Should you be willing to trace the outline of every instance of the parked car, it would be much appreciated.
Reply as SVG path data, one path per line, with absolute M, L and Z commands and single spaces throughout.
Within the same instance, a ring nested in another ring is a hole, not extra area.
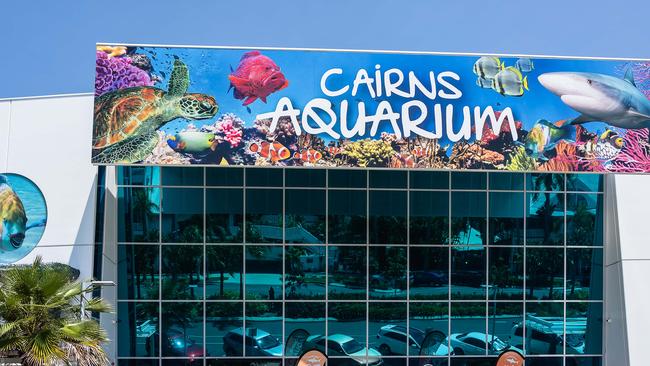
M 226 356 L 243 356 L 244 347 L 246 356 L 266 356 L 281 357 L 283 350 L 283 344 L 275 337 L 263 330 L 255 328 L 247 328 L 245 337 L 241 327 L 232 330 L 223 337 L 223 348 Z
M 163 332 L 161 339 L 162 343 L 162 356 L 181 357 L 188 357 L 192 359 L 197 358 L 204 357 L 203 345 L 197 344 L 195 340 L 181 330 L 176 328 L 169 328 Z M 148 356 L 158 356 L 158 345 L 157 338 L 161 334 L 157 331 L 147 338 L 145 347 L 148 351 Z M 155 347 L 151 347 L 152 343 Z M 152 350 L 154 354 L 150 354 Z
M 324 353 L 329 356 L 345 356 L 349 357 L 348 365 L 351 366 L 365 365 L 370 366 L 376 366 L 383 365 L 383 361 L 381 357 L 381 353 L 375 349 L 370 347 L 366 347 L 351 337 L 343 334 L 334 334 L 327 337 L 323 335 L 316 335 L 308 337 L 305 343 L 305 349 L 316 349 Z M 343 363 L 336 363 L 339 365 L 343 365 Z
M 408 328 L 404 326 L 389 324 L 380 328 L 377 337 L 378 348 L 382 355 L 406 355 L 407 343 L 410 348 L 409 352 L 411 356 L 420 354 L 422 344 L 426 336 L 425 332 L 417 328 L 413 327 Z M 444 344 L 440 344 L 435 351 L 436 352 L 425 356 L 447 356 L 450 348 Z
M 521 349 L 511 346 L 496 336 L 479 332 L 469 332 L 465 333 L 461 333 L 453 334 L 449 337 L 450 345 L 456 355 L 485 355 L 485 354 L 487 348 L 488 354 L 494 355 L 499 354 L 506 350 L 514 350 L 518 352 L 523 353 Z
M 511 331 L 510 342 L 520 349 L 526 341 L 526 348 L 528 353 L 545 354 L 555 354 L 562 353 L 565 341 L 564 335 L 566 326 L 566 354 L 580 354 L 584 353 L 585 345 L 586 319 L 582 318 L 567 318 L 565 323 L 565 319 L 558 317 L 538 317 L 529 315 L 525 323 L 526 329 L 526 334 L 524 337 L 524 322 L 520 322 L 514 325 Z
M 410 282 L 412 286 L 448 286 L 448 274 L 446 273 L 434 271 L 415 271 L 410 273 Z

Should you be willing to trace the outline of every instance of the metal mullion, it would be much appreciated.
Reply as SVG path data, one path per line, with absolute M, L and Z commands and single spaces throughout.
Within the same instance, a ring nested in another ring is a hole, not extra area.
M 452 351 L 450 339 L 451 331 L 451 297 L 452 261 L 452 249 L 451 234 L 452 212 L 452 184 L 451 173 L 448 173 L 448 187 L 447 191 L 448 195 L 448 233 L 447 240 L 448 248 L 447 246 L 448 254 L 448 296 L 447 301 L 448 307 L 447 330 L 447 343 L 448 351 L 447 355 L 448 363 L 451 363 L 451 353 Z
M 203 365 L 207 362 L 205 358 L 207 354 L 207 328 L 206 324 L 207 314 L 207 275 L 208 275 L 207 268 L 207 220 L 207 205 L 206 201 L 207 197 L 207 188 L 206 190 L 207 182 L 207 168 L 203 167 L 203 172 L 203 317 L 202 321 L 203 329 L 203 346 L 204 350 L 203 357 Z
M 247 190 L 246 177 L 247 167 L 242 170 L 242 176 L 243 180 L 242 184 L 243 192 L 242 198 L 243 202 L 242 208 L 243 218 L 242 216 L 243 231 L 242 236 L 243 240 L 242 263 L 242 271 L 240 275 L 241 289 L 240 298 L 242 302 L 242 333 L 245 338 L 247 332 L 246 309 L 246 270 L 247 240 L 246 236 L 247 230 L 247 208 L 246 204 Z M 246 356 L 245 344 L 242 344 L 242 357 Z
M 329 169 L 326 169 L 325 172 L 325 217 L 326 222 L 325 225 L 325 334 L 326 340 L 325 344 L 327 350 L 327 338 L 329 335 Z
M 523 206 L 523 257 L 523 292 L 522 297 L 523 301 L 522 328 L 522 349 L 524 356 L 527 354 L 526 349 L 526 340 L 527 334 L 526 323 L 527 315 L 526 311 L 527 297 L 527 264 L 527 245 L 528 247 L 527 238 L 527 211 L 528 213 L 527 178 L 528 174 L 524 174 L 523 177 L 524 180 L 523 185 L 524 205 Z
M 366 348 L 366 363 L 368 359 L 368 353 L 369 349 L 368 345 L 369 339 L 369 309 L 370 305 L 369 298 L 370 300 L 369 291 L 369 282 L 370 272 L 369 268 L 370 246 L 370 192 L 369 186 L 370 175 L 368 171 L 366 174 L 366 267 L 365 271 L 366 275 L 365 282 L 366 280 L 366 303 L 365 309 L 366 313 L 365 332 L 366 342 L 365 340 Z
M 286 316 L 285 309 L 286 301 L 285 297 L 286 269 L 286 248 L 287 250 L 286 241 L 286 170 L 282 169 L 282 240 L 282 269 L 281 271 L 282 275 L 281 279 L 282 299 L 281 307 L 282 315 L 282 340 L 283 344 L 286 344 Z M 285 350 L 283 350 L 281 356 L 284 361 L 285 355 Z
M 406 200 L 406 252 L 406 314 L 406 327 L 407 331 L 406 354 L 407 357 L 411 356 L 411 352 L 409 342 L 411 334 L 410 331 L 410 197 L 410 171 L 406 171 L 406 178 L 407 179 L 406 186 L 406 191 L 407 195 Z
M 490 238 L 489 221 L 490 196 L 489 192 L 490 182 L 490 174 L 486 174 L 486 189 L 485 193 L 486 205 L 484 214 L 485 216 L 485 231 L 486 235 L 484 248 L 485 252 L 485 267 L 486 278 L 485 283 L 486 287 L 485 296 L 485 333 L 486 335 L 485 340 L 486 344 L 485 355 L 489 354 L 487 346 L 489 341 L 489 317 L 490 301 L 489 303 L 490 295 L 490 257 L 489 252 L 490 247 L 489 244 L 491 240 Z M 491 335 L 494 339 L 494 334 Z M 495 291 L 495 298 L 496 296 L 496 289 Z
M 567 174 L 562 174 L 563 179 L 564 197 L 563 217 L 564 221 L 563 254 L 563 274 L 562 279 L 563 319 L 563 340 L 566 340 L 566 322 L 567 316 L 566 289 L 567 267 L 567 233 L 568 229 L 567 224 L 567 199 L 568 195 L 566 191 L 567 187 Z M 566 341 L 564 341 L 562 347 L 563 365 L 566 365 Z

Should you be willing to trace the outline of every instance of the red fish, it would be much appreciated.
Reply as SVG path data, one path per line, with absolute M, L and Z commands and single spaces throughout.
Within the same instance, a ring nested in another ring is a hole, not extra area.
M 294 159 L 298 159 L 307 162 L 314 163 L 321 159 L 322 157 L 322 153 L 316 150 L 312 149 L 307 149 L 309 150 L 304 150 L 299 153 L 297 151 L 294 155 Z
M 244 100 L 243 105 L 246 106 L 252 103 L 259 98 L 265 103 L 267 97 L 271 94 L 288 86 L 288 82 L 276 63 L 268 57 L 263 55 L 258 51 L 250 51 L 243 55 L 237 68 L 228 77 L 231 83 L 231 88 L 234 88 L 234 98 Z
M 275 163 L 282 160 L 285 160 L 291 157 L 291 151 L 279 142 L 270 143 L 266 141 L 259 143 L 255 143 L 251 144 L 249 148 L 251 152 L 257 153 L 264 158 L 271 160 L 271 162 Z

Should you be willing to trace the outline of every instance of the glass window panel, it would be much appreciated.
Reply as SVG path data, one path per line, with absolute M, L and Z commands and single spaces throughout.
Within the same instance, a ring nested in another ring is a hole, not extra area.
M 296 331 L 306 331 L 311 336 L 325 334 L 326 306 L 325 302 L 290 302 L 288 301 L 284 303 L 285 309 L 285 340 L 286 348 L 285 352 L 286 356 L 300 356 L 303 352 L 308 350 L 302 340 L 295 343 L 288 342 L 293 333 L 296 338 Z
M 325 286 L 326 278 L 326 248 L 323 246 L 286 246 L 285 251 L 285 297 L 288 299 L 324 299 L 326 290 Z
M 331 339 L 335 335 L 346 335 L 352 338 L 363 346 L 367 345 L 366 332 L 366 303 L 342 302 L 328 302 L 328 337 Z M 335 352 L 341 348 L 334 342 L 328 342 L 326 350 L 326 354 L 331 357 L 334 356 L 342 356 L 342 352 Z
M 552 193 L 529 193 L 526 195 L 527 205 L 526 238 L 527 245 L 562 245 L 564 241 L 564 194 Z
M 449 189 L 449 172 L 441 171 L 409 171 L 410 176 L 409 180 L 410 188 L 415 189 Z
M 283 173 L 282 169 L 270 168 L 271 169 L 261 168 L 252 168 L 250 169 L 246 169 L 246 185 L 249 187 L 281 187 L 283 184 Z
M 348 243 L 353 244 L 366 243 L 366 233 L 367 229 L 366 222 L 366 191 L 341 191 L 333 190 L 328 192 L 328 238 L 330 243 Z
M 531 191 L 564 191 L 564 174 L 542 173 L 527 173 L 526 176 L 526 190 Z
M 277 358 L 264 358 L 257 357 L 253 358 L 231 359 L 207 359 L 206 361 L 208 366 L 252 366 L 256 365 L 273 366 L 282 366 L 282 360 Z
M 282 341 L 283 327 L 282 317 L 283 315 L 282 303 L 278 302 L 245 302 L 245 329 L 246 339 L 244 343 L 244 355 L 250 357 L 281 357 L 283 353 L 283 345 Z
M 407 184 L 407 171 L 383 170 L 369 170 L 369 186 L 372 188 L 406 188 Z
M 125 188 L 118 188 L 118 240 L 121 242 L 159 242 L 159 230 L 160 222 L 159 213 L 160 189 L 156 188 Z
M 567 299 L 578 300 L 602 300 L 603 296 L 603 250 L 598 248 L 590 249 L 592 248 L 567 248 L 566 268 L 567 272 L 566 277 L 566 295 Z
M 203 287 L 203 253 L 204 247 L 199 245 L 174 245 L 174 246 L 162 246 L 162 299 L 186 299 L 202 299 L 204 290 Z
M 524 199 L 525 197 L 523 192 L 489 192 L 489 226 L 490 244 L 497 245 L 523 245 L 524 239 Z
M 206 168 L 206 186 L 243 186 L 243 168 L 231 168 L 219 167 L 217 168 Z
M 448 345 L 449 307 L 447 302 L 411 302 L 409 305 L 409 332 L 416 345 L 410 347 L 408 352 L 410 356 L 416 356 L 420 355 L 427 356 L 444 356 L 448 354 Z M 430 345 L 430 347 L 425 347 L 425 350 L 421 349 L 424 340 L 431 331 L 444 333 L 445 338 L 440 340 L 440 343 Z
M 407 230 L 407 192 L 403 191 L 381 191 L 370 191 L 369 195 L 370 199 L 370 218 L 369 216 L 370 243 L 375 244 L 406 244 Z
M 159 353 L 159 308 L 157 302 L 148 302 L 144 303 L 132 302 L 120 302 L 118 305 L 118 312 L 117 314 L 119 323 L 118 352 L 119 357 L 157 357 Z
M 163 188 L 162 211 L 162 242 L 189 243 L 203 243 L 203 200 L 204 190 L 193 188 Z
M 243 189 L 224 189 L 206 189 L 206 214 L 205 218 L 206 222 L 206 242 L 211 243 L 241 243 L 243 239 Z
M 374 337 L 376 341 L 376 348 L 383 356 L 405 356 L 407 353 L 407 344 L 406 340 L 407 328 L 407 306 L 405 302 L 398 303 L 384 302 L 370 302 L 368 305 L 368 329 L 369 341 Z M 401 334 L 394 331 L 402 329 Z M 391 332 L 386 333 L 389 330 L 394 330 Z
M 369 297 L 372 299 L 383 299 L 406 298 L 407 278 L 407 252 L 406 247 L 378 247 L 370 247 L 369 270 Z
M 453 245 L 473 245 L 486 243 L 486 220 L 487 196 L 485 192 L 452 192 L 451 225 L 451 240 Z
M 366 247 L 348 246 L 328 246 L 328 281 L 329 299 L 366 299 L 366 266 L 367 254 Z
M 566 354 L 602 354 L 603 305 L 599 302 L 572 302 L 567 304 L 566 327 Z
M 567 174 L 567 191 L 590 192 L 603 192 L 603 187 L 604 175 L 600 174 L 583 174 Z
M 451 172 L 451 189 L 471 189 L 482 190 L 486 189 L 487 183 L 487 173 L 479 172 Z
M 603 194 L 567 194 L 567 245 L 595 246 L 599 246 L 603 245 Z
M 118 245 L 118 282 L 120 286 L 118 288 L 118 299 L 158 299 L 159 287 L 159 246 L 155 245 Z
M 156 359 L 119 359 L 117 365 L 120 366 L 158 366 L 160 360 Z
M 282 278 L 283 246 L 278 246 L 246 245 L 246 273 L 245 277 L 246 289 L 246 300 L 282 300 L 283 296 L 282 291 Z
M 241 299 L 241 293 L 243 286 L 242 267 L 243 269 L 243 246 L 227 245 L 208 245 L 206 248 L 206 268 L 207 272 L 206 281 L 206 299 Z
M 449 193 L 446 191 L 410 191 L 410 244 L 444 244 L 448 243 L 449 223 Z
M 527 357 L 525 362 L 526 366 L 564 366 L 564 362 L 562 357 L 538 357 L 532 356 L 534 357 Z M 570 366 L 572 365 L 567 365 Z
M 485 248 L 479 247 L 474 248 L 452 248 L 451 253 L 452 257 L 451 264 L 451 298 L 460 300 L 471 299 L 486 299 L 486 263 Z
M 602 357 L 567 357 L 567 366 L 602 366 L 603 362 Z
M 156 185 L 160 185 L 160 167 L 135 167 L 121 166 L 117 168 L 117 185 L 144 185 L 149 186 Z
M 447 299 L 449 286 L 448 284 L 449 278 L 449 248 L 445 247 L 410 247 L 410 269 L 409 278 L 410 282 L 409 297 L 412 300 L 427 299 Z
M 241 332 L 243 325 L 243 304 L 240 302 L 221 302 L 217 303 L 209 302 L 206 305 L 206 352 L 210 357 L 231 356 L 243 356 L 243 343 L 238 341 L 237 331 Z
M 333 169 L 328 171 L 328 186 L 331 188 L 367 188 L 367 170 L 345 170 Z
M 286 169 L 285 171 L 286 187 L 326 187 L 326 169 L 315 169 L 311 168 L 309 169 Z
M 524 186 L 524 174 L 520 173 L 491 172 L 489 175 L 489 190 L 523 190 Z
M 532 355 L 549 354 L 563 354 L 564 318 L 563 303 L 550 303 L 528 302 L 526 305 L 526 319 L 524 332 L 525 352 Z M 513 336 L 516 345 L 519 341 L 518 336 Z
M 285 243 L 303 243 L 312 244 L 325 242 L 326 210 L 326 194 L 325 190 L 306 189 L 287 189 L 285 192 L 285 208 L 286 212 L 285 239 Z
M 162 185 L 169 186 L 203 186 L 204 182 L 203 174 L 204 170 L 203 168 L 193 167 L 166 167 L 162 169 Z
M 451 314 L 450 323 L 452 336 L 450 338 L 451 347 L 456 355 L 485 355 L 487 351 L 486 318 L 486 302 L 463 302 L 459 303 L 451 302 Z
M 246 189 L 246 242 L 251 243 L 282 243 L 283 237 L 283 219 L 282 215 L 283 203 L 283 194 L 282 190 L 276 189 Z
M 521 300 L 523 297 L 523 269 L 524 253 L 523 248 L 500 247 L 493 247 L 489 249 L 489 298 L 495 300 Z
M 203 331 L 203 303 L 162 303 L 161 347 L 163 357 L 184 357 L 195 358 L 204 356 Z
M 523 303 L 519 302 L 490 302 L 488 305 L 488 333 L 489 349 L 487 353 L 497 355 L 507 349 L 508 345 L 518 348 L 519 352 L 523 352 L 523 343 L 519 344 L 509 344 L 512 334 L 513 326 L 521 326 L 523 323 Z
M 563 299 L 564 273 L 564 251 L 560 248 L 528 248 L 526 254 L 526 293 L 526 299 L 555 300 Z

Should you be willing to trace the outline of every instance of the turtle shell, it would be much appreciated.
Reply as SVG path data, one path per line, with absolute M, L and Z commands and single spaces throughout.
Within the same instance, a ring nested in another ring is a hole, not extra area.
M 152 87 L 132 87 L 107 93 L 95 99 L 94 111 L 93 144 L 93 149 L 101 149 L 112 145 L 134 135 L 150 119 L 160 114 L 161 101 L 166 92 Z

